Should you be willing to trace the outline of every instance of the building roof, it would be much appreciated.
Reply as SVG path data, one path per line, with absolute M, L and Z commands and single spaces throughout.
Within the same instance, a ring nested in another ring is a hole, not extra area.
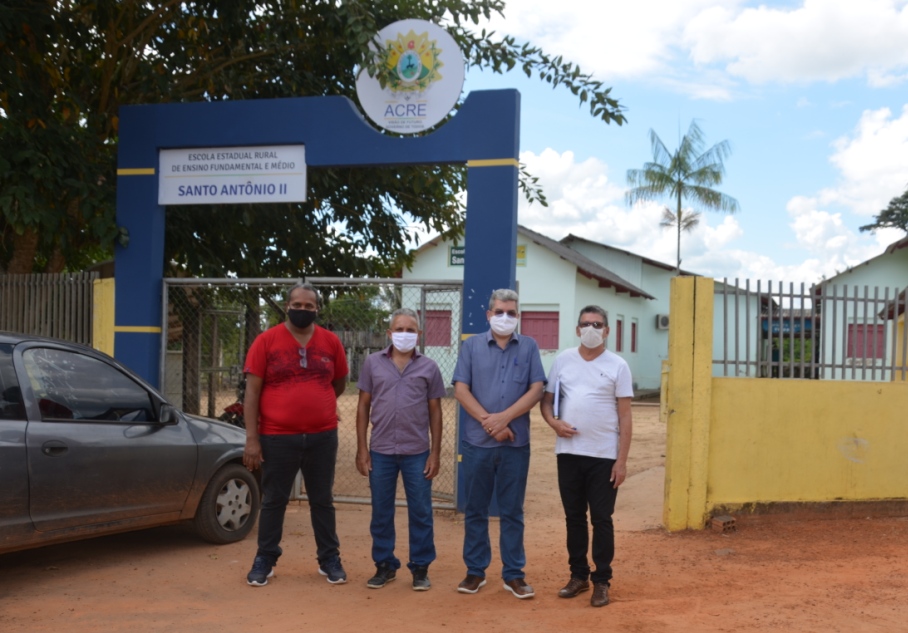
M 559 241 L 564 244 L 568 244 L 575 241 L 604 247 L 608 249 L 636 257 L 648 264 L 668 271 L 673 271 L 677 268 L 672 265 L 645 257 L 636 253 L 598 242 L 572 234 L 568 235 Z M 680 274 L 684 276 L 700 276 L 695 273 L 687 271 L 681 270 Z
M 518 224 L 518 234 L 551 251 L 566 261 L 576 266 L 579 273 L 588 278 L 598 281 L 600 287 L 610 287 L 615 288 L 616 292 L 628 292 L 631 297 L 641 297 L 649 299 L 656 299 L 653 295 L 634 285 L 587 257 L 560 242 L 554 240 Z
M 518 224 L 518 234 L 552 252 L 577 267 L 577 271 L 585 277 L 598 281 L 600 287 L 607 288 L 612 287 L 618 292 L 627 292 L 632 297 L 642 297 L 648 299 L 657 298 L 642 289 L 634 285 L 597 263 L 578 252 L 554 240 Z M 431 246 L 437 246 L 442 240 L 440 235 L 426 242 L 416 249 L 417 254 Z
M 908 248 L 908 236 L 906 236 L 888 246 L 883 253 L 858 264 L 817 283 L 817 286 L 823 286 L 844 275 L 850 273 L 863 266 L 866 266 L 880 258 L 893 253 L 903 248 Z
M 888 303 L 878 315 L 879 318 L 884 319 L 894 319 L 905 313 L 906 309 L 906 303 L 908 303 L 908 286 L 893 299 Z
M 908 236 L 907 236 L 889 245 L 884 253 L 892 253 L 902 248 L 908 247 Z

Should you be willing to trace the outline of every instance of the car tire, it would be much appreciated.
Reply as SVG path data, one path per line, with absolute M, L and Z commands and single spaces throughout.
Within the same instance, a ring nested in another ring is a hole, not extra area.
M 260 509 L 261 499 L 258 483 L 254 475 L 244 467 L 238 464 L 228 464 L 214 474 L 201 498 L 194 521 L 195 530 L 203 540 L 216 544 L 224 544 L 239 541 L 245 538 L 253 528 Z

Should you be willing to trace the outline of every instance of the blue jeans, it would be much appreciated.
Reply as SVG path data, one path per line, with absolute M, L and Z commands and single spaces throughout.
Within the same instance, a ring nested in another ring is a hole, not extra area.
M 339 556 L 339 543 L 337 535 L 333 491 L 338 440 L 337 429 L 319 433 L 282 435 L 262 435 L 260 439 L 262 448 L 262 486 L 263 498 L 259 523 L 257 556 L 265 556 L 275 563 L 282 553 L 280 546 L 285 513 L 297 472 L 301 470 L 310 510 L 310 517 L 317 548 L 317 557 L 320 565 Z
M 608 584 L 612 577 L 612 566 L 615 546 L 614 541 L 613 515 L 618 491 L 609 479 L 616 460 L 569 454 L 558 454 L 557 459 L 559 488 L 566 520 L 568 559 L 572 578 Z M 589 539 L 587 508 L 589 508 L 589 521 L 592 525 L 592 557 L 596 570 L 591 573 L 588 557 Z
M 394 553 L 396 536 L 395 526 L 396 495 L 398 474 L 402 475 L 407 504 L 409 528 L 409 558 L 408 567 L 411 571 L 417 567 L 428 567 L 436 558 L 431 490 L 431 480 L 425 478 L 424 469 L 429 455 L 428 451 L 415 455 L 387 455 L 370 451 L 372 468 L 369 476 L 372 501 L 372 516 L 370 530 L 373 539 L 372 556 L 375 564 L 399 569 L 402 565 Z
M 461 449 L 465 491 L 465 533 L 463 555 L 468 574 L 485 578 L 485 571 L 491 562 L 491 547 L 489 533 L 489 509 L 493 492 L 496 494 L 500 513 L 500 533 L 499 546 L 502 563 L 502 577 L 504 581 L 524 578 L 523 568 L 526 563 L 524 545 L 524 504 L 530 455 L 530 446 L 515 447 L 507 446 L 484 448 L 462 442 Z

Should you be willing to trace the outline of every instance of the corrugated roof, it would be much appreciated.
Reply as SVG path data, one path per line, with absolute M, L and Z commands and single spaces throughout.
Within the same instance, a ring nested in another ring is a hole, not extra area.
M 831 276 L 827 279 L 819 281 L 816 285 L 821 286 L 830 285 L 833 281 L 844 275 L 851 273 L 861 267 L 869 264 L 886 255 L 891 254 L 903 248 L 908 248 L 908 236 L 907 236 L 889 245 L 884 252 L 878 255 L 856 265 L 848 268 L 841 272 Z
M 633 252 L 622 249 L 572 234 L 569 235 L 559 241 L 565 244 L 571 241 L 577 241 L 604 247 L 612 250 L 639 258 L 644 262 L 655 267 L 661 268 L 665 270 L 672 271 L 676 270 L 675 266 L 659 261 L 651 259 Z M 700 276 L 694 273 L 682 270 L 679 272 L 684 276 Z
M 600 287 L 612 287 L 618 292 L 627 292 L 633 297 L 642 297 L 648 299 L 656 299 L 653 295 L 634 285 L 590 259 L 576 251 L 560 243 L 518 224 L 518 234 L 522 235 L 529 240 L 551 251 L 566 261 L 576 266 L 579 273 L 588 278 L 598 281 Z M 421 245 L 415 252 L 419 253 L 431 246 L 437 246 L 441 241 L 441 237 L 439 236 Z
M 580 273 L 588 278 L 598 281 L 600 287 L 613 287 L 618 292 L 627 292 L 633 297 L 643 297 L 649 299 L 655 299 L 655 297 L 612 272 L 578 252 L 563 244 L 518 224 L 518 233 L 530 240 L 551 251 L 566 261 L 575 265 Z

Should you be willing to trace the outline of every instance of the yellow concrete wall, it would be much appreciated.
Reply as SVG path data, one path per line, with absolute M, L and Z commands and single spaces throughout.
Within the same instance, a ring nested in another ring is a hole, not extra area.
M 712 377 L 713 280 L 693 278 L 675 278 L 671 288 L 669 354 L 662 388 L 662 418 L 667 424 L 666 466 L 663 523 L 668 530 L 702 529 L 716 508 L 728 511 L 754 504 L 854 501 L 908 500 L 908 381 L 884 382 Z
M 94 348 L 111 356 L 114 354 L 114 328 L 115 324 L 114 313 L 114 296 L 115 286 L 113 277 L 112 278 L 98 279 L 93 282 L 93 334 L 92 339 Z
M 840 500 L 908 499 L 908 384 L 747 378 L 713 378 L 712 390 L 707 511 L 717 506 L 762 502 L 818 502 Z

